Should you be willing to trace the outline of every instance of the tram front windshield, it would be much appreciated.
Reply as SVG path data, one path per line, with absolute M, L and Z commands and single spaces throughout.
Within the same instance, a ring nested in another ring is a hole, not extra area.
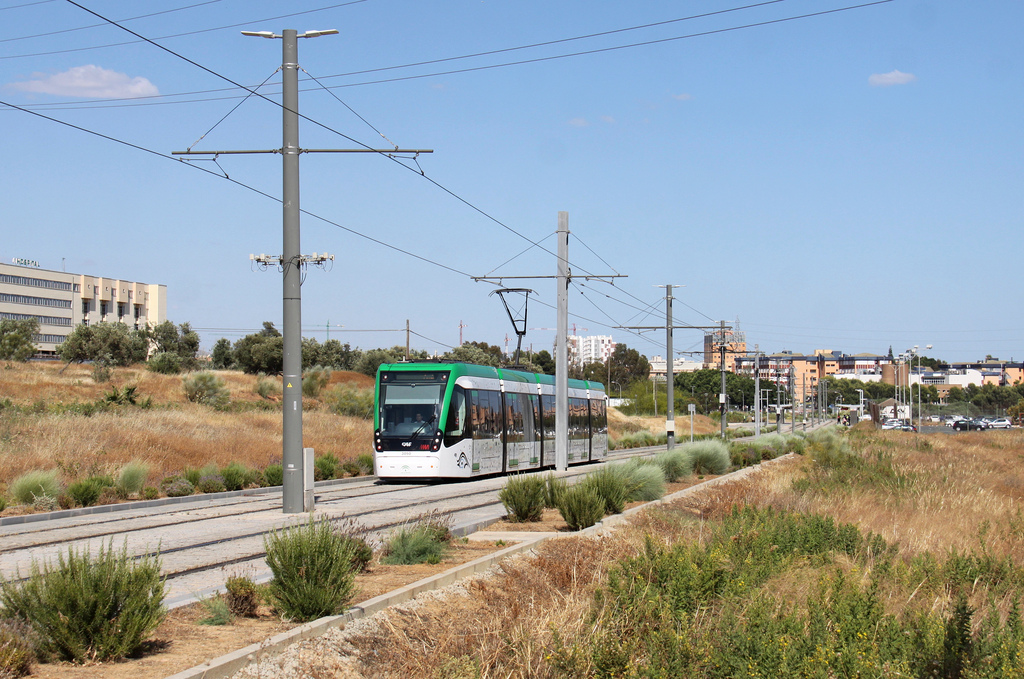
M 422 435 L 428 436 L 438 429 L 442 401 L 448 376 L 448 372 L 398 372 L 382 374 L 380 388 L 380 420 L 381 432 L 384 436 L 407 437 Z

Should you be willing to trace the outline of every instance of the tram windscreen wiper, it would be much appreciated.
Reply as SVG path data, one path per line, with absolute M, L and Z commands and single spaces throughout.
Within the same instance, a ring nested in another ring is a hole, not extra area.
M 432 423 L 435 419 L 435 416 L 431 416 L 428 420 L 424 421 L 412 434 L 410 437 L 410 441 L 414 440 L 424 429 L 428 425 Z

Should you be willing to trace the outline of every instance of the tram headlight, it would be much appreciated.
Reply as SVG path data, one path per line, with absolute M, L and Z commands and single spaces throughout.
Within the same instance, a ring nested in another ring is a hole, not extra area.
M 434 453 L 440 450 L 442 439 L 442 433 L 440 430 L 436 430 L 435 436 L 431 445 L 431 449 Z

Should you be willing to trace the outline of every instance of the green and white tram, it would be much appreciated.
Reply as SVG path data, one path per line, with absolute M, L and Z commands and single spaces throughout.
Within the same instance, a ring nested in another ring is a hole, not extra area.
M 381 365 L 376 376 L 374 426 L 375 471 L 380 479 L 433 478 L 466 478 L 555 466 L 555 385 L 553 376 L 464 363 L 402 363 Z M 569 379 L 568 463 L 575 464 L 603 459 L 608 451 L 606 394 L 601 383 Z

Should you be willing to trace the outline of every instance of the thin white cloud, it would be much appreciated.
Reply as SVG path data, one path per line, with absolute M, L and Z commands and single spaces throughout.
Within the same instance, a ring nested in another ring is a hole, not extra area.
M 590 123 L 584 118 L 574 118 L 569 121 L 569 125 L 576 127 L 587 127 Z
M 890 72 L 882 74 L 872 74 L 868 80 L 870 85 L 876 87 L 884 87 L 908 84 L 917 80 L 917 78 L 914 74 L 904 73 L 898 70 L 894 70 Z
M 54 74 L 34 73 L 31 80 L 9 84 L 12 88 L 28 92 L 74 97 L 91 98 L 133 98 L 159 95 L 158 88 L 147 79 L 142 77 L 133 78 L 125 74 L 92 65 L 84 65 Z
M 613 124 L 616 123 L 616 119 L 612 116 L 608 115 L 602 115 L 600 118 L 602 122 L 609 124 Z
M 692 99 L 691 95 L 687 93 L 682 93 L 677 95 L 673 95 L 673 99 L 680 101 L 688 101 Z

